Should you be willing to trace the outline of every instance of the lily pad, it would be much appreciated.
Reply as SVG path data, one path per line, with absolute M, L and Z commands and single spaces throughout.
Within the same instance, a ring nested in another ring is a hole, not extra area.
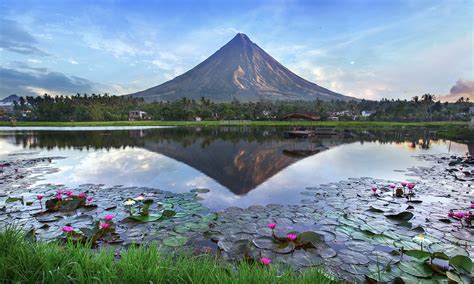
M 188 240 L 189 239 L 183 236 L 179 235 L 177 236 L 175 236 L 167 238 L 163 240 L 163 244 L 173 247 L 178 247 L 182 246 L 186 244 Z
M 435 252 L 441 252 L 445 253 L 448 257 L 453 257 L 458 255 L 469 256 L 468 252 L 463 248 L 462 247 L 450 244 L 440 243 L 434 243 L 429 246 L 430 251 Z
M 403 252 L 405 253 L 405 254 L 412 257 L 417 259 L 420 261 L 425 261 L 429 259 L 431 255 L 432 254 L 426 251 L 418 250 L 407 250 Z
M 433 273 L 432 269 L 426 263 L 409 261 L 403 261 L 399 263 L 398 262 L 398 267 L 404 272 L 409 274 L 413 276 L 424 278 L 430 277 Z
M 449 264 L 454 267 L 457 271 L 461 271 L 463 270 L 468 273 L 472 273 L 471 272 L 473 268 L 473 264 L 472 261 L 469 257 L 461 255 L 456 255 L 458 256 L 455 256 L 449 260 Z
M 385 214 L 385 215 L 387 218 L 399 221 L 408 221 L 413 218 L 414 214 L 410 212 L 406 211 L 401 212 L 396 214 Z
M 254 238 L 252 241 L 254 245 L 258 248 L 263 249 L 272 249 L 276 244 L 273 238 L 265 236 L 262 237 Z
M 279 244 L 275 245 L 272 249 L 273 252 L 283 254 L 287 254 L 293 252 L 295 249 L 295 243 L 293 242 L 286 242 Z
M 397 277 L 401 275 L 402 271 L 396 266 L 392 266 L 388 265 L 386 266 L 379 264 L 380 265 L 375 264 L 371 264 L 373 265 L 369 265 L 369 271 L 367 275 L 366 276 L 373 280 L 380 282 L 386 283 L 390 282 Z
M 139 215 L 135 215 L 127 217 L 128 219 L 136 221 L 145 222 L 154 222 L 159 220 L 162 216 L 162 214 L 150 214 L 145 216 Z

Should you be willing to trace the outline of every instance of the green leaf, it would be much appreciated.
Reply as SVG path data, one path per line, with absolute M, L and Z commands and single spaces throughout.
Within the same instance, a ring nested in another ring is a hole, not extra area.
M 407 221 L 413 218 L 414 214 L 410 212 L 406 211 L 404 211 L 397 214 L 386 214 L 385 216 L 388 218 L 393 219 L 399 221 Z
M 176 212 L 174 210 L 166 209 L 162 211 L 161 214 L 164 218 L 165 217 L 169 218 L 174 216 L 175 214 L 176 216 Z
M 450 259 L 448 255 L 447 255 L 443 252 L 434 252 L 432 255 L 433 259 L 434 258 L 445 260 L 449 260 Z
M 273 238 L 266 236 L 261 236 L 263 237 L 258 237 L 253 239 L 252 241 L 254 245 L 258 248 L 263 249 L 273 249 L 271 248 L 275 247 L 275 242 Z
M 398 267 L 394 266 L 393 267 L 381 265 L 382 264 L 376 265 L 378 264 L 371 264 L 373 265 L 369 265 L 368 270 L 369 268 L 368 274 L 365 275 L 368 277 L 376 281 L 381 282 L 390 282 L 395 278 L 401 275 L 401 271 Z
M 272 251 L 276 253 L 287 254 L 293 252 L 295 249 L 295 243 L 293 242 L 285 242 L 275 245 L 272 249 Z
M 425 263 L 419 262 L 411 262 L 403 261 L 398 264 L 398 267 L 404 272 L 409 274 L 413 276 L 425 278 L 430 277 L 433 273 L 432 269 Z
M 306 231 L 308 232 L 304 232 L 298 235 L 297 240 L 298 243 L 303 245 L 311 243 L 315 248 L 318 244 L 323 243 L 324 243 L 324 236 L 317 233 L 310 231 Z
M 152 214 L 145 216 L 139 215 L 135 215 L 127 217 L 129 219 L 142 222 L 154 222 L 159 220 L 162 216 L 162 214 Z
M 456 255 L 458 256 L 455 256 L 449 260 L 449 264 L 456 269 L 456 270 L 460 272 L 463 270 L 468 273 L 471 273 L 472 268 L 473 270 L 473 265 L 472 261 L 469 257 L 461 255 Z
M 163 244 L 173 247 L 177 247 L 185 245 L 188 240 L 186 237 L 178 235 L 179 236 L 175 236 L 167 238 L 163 240 Z
M 459 275 L 455 272 L 453 272 L 447 271 L 446 274 L 447 278 L 451 281 L 455 283 L 461 284 L 466 283 L 471 283 L 469 282 L 464 282 Z
M 415 258 L 421 260 L 419 261 L 424 261 L 430 258 L 431 254 L 431 253 L 425 251 L 417 250 L 406 250 L 405 253 L 407 255 Z
M 23 197 L 19 198 L 14 197 L 10 197 L 6 199 L 5 203 L 12 203 L 18 201 L 20 201 L 23 205 Z

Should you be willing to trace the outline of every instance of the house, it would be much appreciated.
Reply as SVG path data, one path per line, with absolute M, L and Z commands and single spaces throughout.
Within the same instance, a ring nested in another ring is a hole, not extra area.
M 283 116 L 281 120 L 307 120 L 314 121 L 321 120 L 320 116 L 315 115 L 311 114 L 301 113 L 293 113 Z
M 337 116 L 329 116 L 327 119 L 327 120 L 332 121 L 339 121 L 339 117 Z
M 375 111 L 362 111 L 361 114 L 363 117 L 369 117 L 375 113 Z
M 194 120 L 198 122 L 203 120 L 202 119 L 202 118 L 198 116 L 194 117 Z
M 146 112 L 142 111 L 130 111 L 128 116 L 128 120 L 130 121 L 143 120 L 147 120 L 151 119 L 147 114 Z

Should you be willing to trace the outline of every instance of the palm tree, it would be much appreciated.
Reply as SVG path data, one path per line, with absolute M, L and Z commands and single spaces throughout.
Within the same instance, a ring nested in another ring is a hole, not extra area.
M 422 96 L 422 100 L 427 107 L 428 109 L 430 120 L 431 122 L 432 120 L 432 115 L 431 110 L 433 103 L 435 99 L 435 96 L 428 93 Z

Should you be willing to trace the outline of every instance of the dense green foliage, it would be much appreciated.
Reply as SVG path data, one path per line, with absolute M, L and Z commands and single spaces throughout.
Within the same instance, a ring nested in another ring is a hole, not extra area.
M 351 120 L 358 119 L 380 121 L 426 121 L 469 120 L 469 107 L 472 103 L 461 100 L 456 103 L 449 103 L 434 102 L 434 97 L 428 94 L 424 95 L 421 100 L 416 96 L 411 101 L 403 100 L 391 100 L 371 101 L 365 100 L 344 102 L 340 101 L 323 102 L 318 100 L 310 102 L 297 101 L 293 102 L 274 102 L 266 101 L 242 103 L 236 100 L 228 103 L 215 103 L 203 98 L 197 101 L 184 98 L 174 102 L 162 102 L 146 103 L 141 99 L 121 96 L 97 95 L 77 95 L 69 97 L 60 96 L 56 97 L 47 96 L 22 98 L 14 107 L 14 115 L 18 120 L 41 121 L 114 121 L 127 120 L 129 110 L 139 110 L 147 112 L 154 120 L 193 120 L 196 116 L 206 120 L 278 120 L 287 114 L 296 112 L 309 113 L 320 116 L 323 120 L 332 115 L 337 115 L 340 120 Z M 375 113 L 369 117 L 359 116 L 364 111 L 374 111 Z
M 154 245 L 137 247 L 133 246 L 122 252 L 119 258 L 114 255 L 114 250 L 106 250 L 94 251 L 86 247 L 72 244 L 48 243 L 37 243 L 27 238 L 17 230 L 9 228 L 0 233 L 0 283 L 7 283 L 220 283 L 335 283 L 327 275 L 319 270 L 311 269 L 302 274 L 297 274 L 289 271 L 279 272 L 271 266 L 266 268 L 262 265 L 243 262 L 233 266 L 211 255 L 192 255 L 188 254 L 164 255 Z

